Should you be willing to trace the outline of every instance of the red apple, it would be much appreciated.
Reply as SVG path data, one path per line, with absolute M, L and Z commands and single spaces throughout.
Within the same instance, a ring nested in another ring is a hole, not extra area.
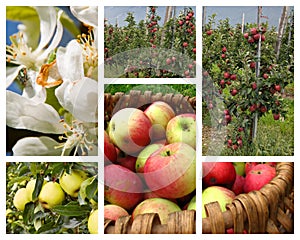
M 219 186 L 211 186 L 207 188 L 202 192 L 202 218 L 203 218 L 207 217 L 204 205 L 209 203 L 217 201 L 218 202 L 220 206 L 222 211 L 226 211 L 226 204 L 231 203 L 235 196 L 234 192 L 233 192 L 227 188 Z
M 250 68 L 255 68 L 256 67 L 256 63 L 254 62 L 250 62 Z
M 106 131 L 104 131 L 104 161 L 105 165 L 106 165 L 110 163 L 115 163 L 117 159 L 117 154 L 116 149 L 112 142 L 110 140 L 108 135 Z
M 123 208 L 117 205 L 112 204 L 108 204 L 104 206 L 104 219 L 108 219 L 116 221 L 119 218 L 123 216 L 127 216 L 129 215 L 127 211 Z
M 158 143 L 153 143 L 155 144 L 151 144 L 144 148 L 139 154 L 136 161 L 135 166 L 135 171 L 138 173 L 143 173 L 144 171 L 144 166 L 149 156 L 159 149 L 164 146 L 164 144 Z
M 231 91 L 231 95 L 234 96 L 238 93 L 238 90 L 234 89 Z
M 280 113 L 274 113 L 273 116 L 274 120 L 279 120 L 280 118 Z
M 117 158 L 117 162 L 116 163 L 134 172 L 135 172 L 135 168 L 137 157 L 132 156 L 128 155 L 127 156 L 119 158 Z
M 169 58 L 166 59 L 166 64 L 169 65 L 171 64 L 172 60 Z
M 226 46 L 225 48 L 224 46 L 222 49 L 222 52 L 226 52 L 227 50 Z
M 150 120 L 143 111 L 135 108 L 125 108 L 120 110 L 113 115 L 110 121 L 108 128 L 109 137 L 114 144 L 124 152 L 127 154 L 132 155 L 139 152 L 146 146 L 150 143 L 151 139 L 150 138 L 150 133 L 152 125 Z
M 267 112 L 267 110 L 266 106 L 261 106 L 260 109 L 261 112 L 263 113 Z
M 166 224 L 168 220 L 168 215 L 173 212 L 177 212 L 181 211 L 180 207 L 178 205 L 171 201 L 166 199 L 160 198 L 151 198 L 143 201 L 137 205 L 132 214 L 132 219 L 136 218 L 136 216 L 140 214 L 151 213 L 158 213 L 161 223 L 162 224 Z
M 246 162 L 245 165 L 245 173 L 247 176 L 248 172 L 250 172 L 256 165 L 260 164 L 257 162 Z
M 187 47 L 188 45 L 187 41 L 186 43 L 185 41 L 182 45 L 183 47 Z
M 115 204 L 127 210 L 134 208 L 143 198 L 143 184 L 141 180 L 138 175 L 126 168 L 122 166 L 114 164 L 112 164 L 104 167 L 104 196 L 105 200 L 112 204 Z
M 254 35 L 253 37 L 257 42 L 259 40 L 261 35 L 258 33 Z
M 249 110 L 252 112 L 253 112 L 257 109 L 257 105 L 255 104 L 254 104 L 250 106 Z
M 251 35 L 253 35 L 257 34 L 257 29 L 256 28 L 252 28 L 250 29 Z
M 224 72 L 224 74 L 223 74 L 225 79 L 231 78 L 230 77 L 230 73 L 228 72 Z
M 210 30 L 206 31 L 207 36 L 208 35 L 211 35 L 213 32 L 213 30 Z
M 166 137 L 166 128 L 168 123 L 171 119 L 175 117 L 175 113 L 173 109 L 170 105 L 165 102 L 161 101 L 156 101 L 151 104 L 144 112 L 146 116 L 150 119 L 152 125 L 151 134 L 151 139 L 154 140 L 162 139 Z
M 181 114 L 176 116 L 169 121 L 166 128 L 166 132 L 167 142 L 170 143 L 181 142 L 186 143 L 193 147 L 195 150 L 196 146 L 196 114 L 188 113 L 184 114 Z
M 274 87 L 276 91 L 280 92 L 281 88 L 281 86 L 279 85 L 275 85 L 275 87 Z
M 252 169 L 250 172 L 248 172 L 245 178 L 244 188 L 244 192 L 247 193 L 251 191 L 258 190 L 260 190 L 262 187 L 268 183 L 276 176 L 276 172 L 275 168 L 270 166 L 266 164 L 259 164 L 253 168 Z
M 148 158 L 145 164 L 144 169 L 144 177 L 148 187 L 152 191 L 164 198 L 179 198 L 184 196 L 190 193 L 195 190 L 196 184 L 196 151 L 192 147 L 184 143 L 180 142 L 170 144 L 163 147 L 158 150 Z
M 225 80 L 223 79 L 221 80 L 220 81 L 220 85 L 225 85 Z
M 244 177 L 240 175 L 236 175 L 236 178 L 234 183 L 231 189 L 236 195 L 238 195 L 242 193 L 243 193 L 243 188 L 245 180 L 245 178 Z
M 264 79 L 267 79 L 269 77 L 268 74 L 264 73 L 263 76 Z
M 244 36 L 245 39 L 248 39 L 249 37 L 249 33 L 245 33 Z
M 237 78 L 236 74 L 232 74 L 230 77 L 231 80 L 236 80 Z
M 230 188 L 233 184 L 235 180 L 236 176 L 236 171 L 232 163 L 230 162 L 203 162 L 202 165 L 202 181 L 204 185 L 205 186 L 209 186 L 220 185 L 227 186 Z

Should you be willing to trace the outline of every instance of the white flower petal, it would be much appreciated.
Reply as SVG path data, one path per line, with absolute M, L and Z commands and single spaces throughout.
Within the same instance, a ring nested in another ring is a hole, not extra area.
M 56 11 L 54 7 L 40 6 L 36 7 L 35 7 L 40 19 L 40 34 L 41 32 L 39 45 L 37 48 L 34 52 L 34 53 L 38 53 L 49 43 L 52 38 L 53 37 L 56 26 Z
M 10 91 L 6 91 L 6 101 L 7 99 L 6 108 L 6 121 L 7 125 L 13 128 L 22 129 L 26 129 L 46 133 L 51 133 L 60 134 L 64 132 L 64 129 L 61 123 L 59 123 L 60 119 L 59 115 L 53 107 L 47 104 L 41 103 L 36 103 L 36 102 Z
M 16 156 L 57 156 L 61 155 L 62 149 L 60 148 L 56 149 L 55 147 L 59 146 L 60 144 L 51 138 L 42 136 L 44 137 L 28 137 L 21 139 L 16 143 L 12 149 L 13 151 L 13 155 Z M 67 149 L 68 153 L 65 154 L 69 154 L 69 149 L 68 151 Z
M 19 71 L 25 66 L 21 65 L 20 66 L 12 67 L 6 67 L 6 88 L 9 87 L 18 75 Z
M 51 43 L 42 54 L 38 57 L 37 61 L 42 60 L 46 58 L 47 58 L 51 51 L 52 51 L 57 47 L 60 42 L 63 35 L 63 26 L 60 21 L 60 18 L 63 12 L 61 9 L 58 13 L 58 15 L 56 25 L 56 31 L 54 36 L 51 42 Z
M 58 48 L 58 50 L 56 56 L 56 60 L 59 72 L 62 77 L 63 81 L 69 81 L 74 82 L 84 77 L 83 61 L 82 54 L 82 49 L 76 40 L 71 40 L 68 44 L 66 48 L 61 48 L 63 47 Z
M 92 79 L 86 77 L 75 83 L 64 83 L 55 90 L 55 95 L 57 96 L 58 100 L 63 107 L 71 113 L 72 113 L 75 118 L 81 121 L 90 122 L 97 122 L 97 115 L 98 93 L 98 85 L 96 81 Z
M 94 27 L 97 27 L 98 25 L 98 7 L 96 6 L 71 6 L 70 9 L 73 15 L 82 22 Z
M 30 70 L 29 69 L 27 73 L 29 81 L 26 84 L 23 90 L 22 96 L 30 99 L 36 103 L 44 103 L 46 100 L 46 89 L 40 85 L 39 86 L 36 82 L 36 78 L 38 73 L 34 71 Z

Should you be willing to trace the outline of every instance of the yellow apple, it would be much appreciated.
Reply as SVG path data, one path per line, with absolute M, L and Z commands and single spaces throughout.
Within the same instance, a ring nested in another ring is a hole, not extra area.
M 86 173 L 80 170 L 72 170 L 69 174 L 65 172 L 63 174 L 60 178 L 60 184 L 63 190 L 72 197 L 78 197 L 78 193 L 80 189 L 81 185 L 82 182 L 87 179 L 87 177 Z
M 92 211 L 88 219 L 88 229 L 91 234 L 98 234 L 98 209 L 93 211 Z
M 26 187 L 28 195 L 29 200 L 32 201 L 32 195 L 35 188 L 36 180 L 37 179 L 32 179 L 27 183 Z M 44 180 L 43 185 L 44 186 L 47 182 L 48 181 Z
M 29 201 L 30 203 L 30 199 L 28 197 L 28 193 L 26 188 L 21 188 L 19 189 L 18 189 L 13 199 L 13 203 L 16 208 L 21 211 L 23 211 L 25 208 L 25 206 Z
M 47 182 L 42 188 L 40 193 L 39 196 L 39 200 L 43 207 L 47 209 L 50 209 L 57 205 L 61 204 L 64 200 L 65 198 L 65 194 L 60 185 L 56 182 Z

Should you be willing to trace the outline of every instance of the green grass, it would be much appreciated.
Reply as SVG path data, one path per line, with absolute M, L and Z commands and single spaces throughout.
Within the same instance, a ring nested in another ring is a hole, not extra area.
M 169 93 L 173 93 L 175 94 L 179 93 L 185 96 L 194 97 L 196 96 L 196 86 L 192 84 L 163 84 L 165 85 L 157 84 L 108 84 L 110 85 L 105 85 L 105 93 L 109 93 L 114 94 L 117 92 L 121 92 L 128 93 L 132 90 L 139 90 L 143 93 L 146 91 L 152 91 L 153 94 L 160 93 L 165 94 Z
M 229 149 L 224 145 L 224 147 L 221 152 L 216 154 L 224 156 L 294 156 L 294 101 L 287 98 L 283 100 L 287 110 L 285 117 L 277 121 L 274 121 L 273 116 L 271 112 L 260 118 L 258 124 L 258 129 L 256 138 L 252 144 L 247 144 L 243 142 L 244 146 L 236 151 Z M 207 119 L 202 123 L 208 122 L 208 116 L 203 116 L 203 119 Z M 205 155 L 205 152 L 202 153 Z

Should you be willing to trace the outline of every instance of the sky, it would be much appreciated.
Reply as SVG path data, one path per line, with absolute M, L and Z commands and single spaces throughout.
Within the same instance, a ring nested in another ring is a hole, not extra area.
M 208 20 L 208 16 L 212 15 L 213 13 L 217 14 L 216 20 L 224 19 L 228 17 L 230 20 L 230 24 L 234 25 L 242 22 L 242 14 L 245 13 L 245 23 L 249 22 L 253 23 L 257 21 L 257 6 L 226 6 L 218 7 L 214 6 L 212 7 L 208 6 L 206 9 L 206 21 Z M 118 22 L 119 26 L 123 26 L 126 25 L 125 19 L 127 15 L 127 12 L 133 12 L 137 23 L 145 18 L 146 7 L 136 6 L 129 7 L 127 6 L 121 6 L 115 7 L 109 6 L 105 8 L 105 18 L 107 18 L 112 25 Z M 261 19 L 262 23 L 268 21 L 271 26 L 277 27 L 282 10 L 282 6 L 267 6 L 263 8 L 263 14 L 264 18 Z M 163 18 L 165 14 L 165 7 L 158 7 L 158 14 Z M 178 14 L 180 10 L 185 8 L 181 6 L 176 9 Z M 196 11 L 195 7 L 191 7 L 195 10 Z
M 117 21 L 119 26 L 123 26 L 127 25 L 127 22 L 123 22 L 126 17 L 128 12 L 130 12 L 134 13 L 136 23 L 138 23 L 142 20 L 144 20 L 146 15 L 146 6 L 132 6 L 130 7 L 126 6 L 122 7 L 118 6 L 119 7 L 112 6 L 109 6 L 105 7 L 104 17 L 108 19 L 110 24 L 115 24 Z M 164 19 L 166 8 L 167 7 L 162 6 L 158 6 L 157 11 L 158 15 L 161 17 L 161 21 L 158 22 L 158 25 L 162 23 Z M 179 12 L 185 8 L 185 6 L 177 6 L 176 11 L 176 12 L 178 16 Z M 191 6 L 195 13 L 196 13 L 196 8 L 192 6 Z
M 257 7 L 255 6 L 245 6 L 239 7 L 235 6 L 209 7 L 210 6 L 206 7 L 206 23 L 208 20 L 208 16 L 210 16 L 214 13 L 217 14 L 216 18 L 217 20 L 224 19 L 228 17 L 229 18 L 229 22 L 231 25 L 235 25 L 242 22 L 242 18 L 243 12 L 245 15 L 245 23 L 256 23 L 257 21 Z M 261 21 L 264 22 L 268 21 L 269 25 L 272 26 L 278 27 L 279 19 L 281 15 L 283 6 L 263 6 L 262 8 L 262 12 L 263 18 L 261 18 Z

